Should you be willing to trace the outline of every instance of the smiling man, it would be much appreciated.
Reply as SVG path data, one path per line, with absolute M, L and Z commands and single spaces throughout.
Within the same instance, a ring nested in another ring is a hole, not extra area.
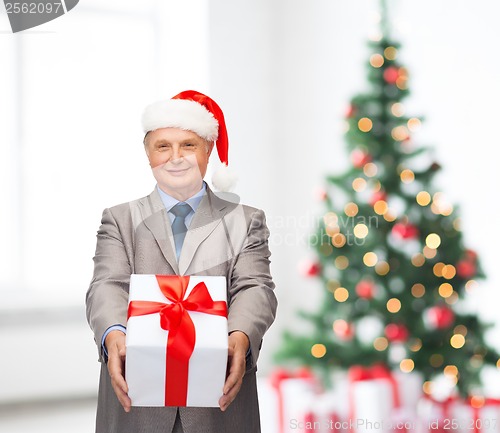
M 277 305 L 270 269 L 268 241 L 269 233 L 262 210 L 223 200 L 213 193 L 204 180 L 209 159 L 215 144 L 221 163 L 228 164 L 228 143 L 224 116 L 218 105 L 210 97 L 194 91 L 184 91 L 170 100 L 157 102 L 146 107 L 142 120 L 145 135 L 144 146 L 157 185 L 153 192 L 144 198 L 105 209 L 97 236 L 93 278 L 87 293 L 87 317 L 98 347 L 101 367 L 96 426 L 96 433 L 179 432 L 191 433 L 260 432 L 260 426 L 256 384 L 256 365 L 264 334 L 274 320 Z M 143 274 L 225 276 L 227 283 L 228 311 L 228 339 L 229 353 L 226 379 L 219 402 L 220 408 L 178 407 L 132 407 L 124 372 L 126 352 L 125 342 L 130 274 Z M 181 213 L 184 230 L 176 230 Z
M 202 184 L 207 168 L 209 158 L 214 144 L 200 137 L 196 133 L 175 128 L 161 128 L 147 134 L 145 138 L 145 150 L 160 190 L 180 201 L 185 201 L 194 195 L 202 189 Z

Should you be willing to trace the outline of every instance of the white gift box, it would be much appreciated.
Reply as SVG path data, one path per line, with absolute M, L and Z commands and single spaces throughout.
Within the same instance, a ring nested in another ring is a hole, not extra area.
M 387 433 L 393 429 L 392 420 L 396 410 L 400 407 L 398 384 L 392 373 L 385 367 L 376 365 L 371 367 L 365 367 L 355 366 L 350 368 L 349 373 L 349 402 L 350 408 L 349 421 L 353 430 L 357 433 Z
M 500 400 L 493 398 L 487 398 L 481 407 L 474 408 L 469 404 L 463 406 L 462 416 L 459 420 L 459 430 L 463 433 L 469 432 L 472 433 L 496 433 L 500 432 Z
M 407 373 L 396 370 L 392 372 L 397 384 L 399 397 L 399 407 L 396 408 L 391 415 L 390 424 L 391 430 L 396 430 L 403 433 L 419 433 L 421 430 L 421 423 L 417 415 L 417 407 L 423 395 L 423 376 L 418 372 L 413 371 Z
M 206 306 L 207 294 L 203 286 L 208 290 L 209 305 L 211 300 L 216 301 L 217 308 L 226 308 L 226 277 L 214 276 L 206 277 L 196 276 L 186 277 L 133 274 L 130 281 L 129 300 L 129 318 L 127 323 L 126 350 L 126 379 L 129 389 L 129 395 L 133 406 L 181 406 L 218 407 L 218 402 L 222 394 L 226 373 L 228 350 L 228 337 L 227 316 L 214 314 L 199 311 L 191 311 L 193 302 L 199 302 L 201 291 Z M 166 278 L 162 282 L 173 281 L 174 286 L 180 284 L 170 278 L 184 278 L 184 285 L 188 282 L 182 299 L 177 299 L 183 307 L 176 305 L 176 299 L 168 299 L 162 291 L 158 278 Z M 194 349 L 186 361 L 178 360 L 172 356 L 179 347 L 184 346 L 181 334 L 190 334 L 194 324 Z M 168 316 L 171 329 L 175 329 L 175 323 L 181 323 L 182 330 L 173 331 L 162 328 L 160 322 L 166 310 L 173 310 L 180 314 Z M 137 316 L 134 307 L 144 308 Z M 170 404 L 168 395 L 172 396 L 176 404 Z M 182 322 L 177 320 L 182 315 Z M 191 330 L 185 332 L 186 326 Z M 192 321 L 192 325 L 185 323 Z
M 408 373 L 395 370 L 392 372 L 397 384 L 399 392 L 400 406 L 401 411 L 407 413 L 416 414 L 418 403 L 423 395 L 423 385 L 424 381 L 421 373 L 413 371 Z
M 338 395 L 333 389 L 322 393 L 315 399 L 313 406 L 313 412 L 315 415 L 315 420 L 319 422 L 320 429 L 319 430 L 320 433 L 338 433 L 346 431 L 350 428 L 348 424 L 340 415 L 339 408 L 341 400 L 346 400 L 345 397 L 340 399 Z
M 374 379 L 372 380 L 361 381 L 353 384 L 352 395 L 353 413 L 351 420 L 357 433 L 385 433 L 389 431 L 388 425 L 394 406 L 391 386 L 386 379 Z
M 304 433 L 312 429 L 309 425 L 314 424 L 315 420 L 313 415 L 314 403 L 317 396 L 317 386 L 314 381 L 301 378 L 292 378 L 284 380 L 281 384 L 280 391 L 282 395 L 283 413 L 283 431 L 287 433 Z
M 458 420 L 462 418 L 463 412 L 463 405 L 461 399 L 455 396 L 448 397 L 442 400 L 438 400 L 428 395 L 424 395 L 417 404 L 417 414 L 420 425 L 420 431 L 423 433 L 438 432 L 444 432 L 448 430 L 457 431 L 459 426 L 457 425 Z
M 305 427 L 314 422 L 314 403 L 320 391 L 318 383 L 312 372 L 305 368 L 300 369 L 294 372 L 283 368 L 277 368 L 266 380 L 259 385 L 259 398 L 261 403 L 262 433 L 303 433 L 309 430 Z

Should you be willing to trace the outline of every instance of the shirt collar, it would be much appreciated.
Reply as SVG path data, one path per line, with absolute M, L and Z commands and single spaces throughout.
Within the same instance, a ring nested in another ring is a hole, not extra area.
M 201 201 L 203 197 L 206 193 L 206 184 L 204 180 L 201 189 L 194 195 L 185 201 L 185 203 L 189 204 L 193 210 L 195 212 Z M 171 208 L 180 202 L 180 201 L 161 190 L 157 184 L 157 189 L 159 193 L 166 210 L 169 212 Z

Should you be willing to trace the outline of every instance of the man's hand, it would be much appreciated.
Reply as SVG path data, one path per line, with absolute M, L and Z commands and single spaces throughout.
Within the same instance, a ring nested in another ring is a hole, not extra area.
M 225 411 L 230 404 L 234 400 L 242 385 L 243 377 L 246 370 L 246 356 L 249 346 L 249 340 L 246 334 L 240 331 L 234 331 L 229 335 L 228 346 L 228 373 L 223 390 L 223 395 L 219 401 L 219 405 L 222 411 Z
M 117 397 L 125 412 L 129 412 L 131 407 L 131 401 L 128 395 L 128 388 L 124 376 L 126 351 L 125 340 L 125 334 L 119 330 L 114 330 L 107 335 L 105 341 L 106 348 L 108 355 L 108 361 L 107 366 L 111 380 L 112 386 Z

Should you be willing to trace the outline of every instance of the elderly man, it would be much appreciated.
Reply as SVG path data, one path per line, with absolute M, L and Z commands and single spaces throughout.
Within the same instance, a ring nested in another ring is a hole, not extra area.
M 157 183 L 153 192 L 146 197 L 104 210 L 97 238 L 94 273 L 87 295 L 87 317 L 99 350 L 101 369 L 96 426 L 96 433 L 181 432 L 189 433 L 260 432 L 260 426 L 256 384 L 256 364 L 264 335 L 274 319 L 277 305 L 270 269 L 268 242 L 269 233 L 262 210 L 226 201 L 215 195 L 203 180 L 215 142 L 220 161 L 227 166 L 228 144 L 223 112 L 212 99 L 196 91 L 184 91 L 170 100 L 157 102 L 147 107 L 142 118 L 145 151 Z M 180 407 L 132 407 L 124 372 L 126 352 L 125 341 L 130 274 L 152 274 L 226 276 L 228 303 L 228 339 L 229 353 L 226 379 L 219 402 L 220 408 Z

